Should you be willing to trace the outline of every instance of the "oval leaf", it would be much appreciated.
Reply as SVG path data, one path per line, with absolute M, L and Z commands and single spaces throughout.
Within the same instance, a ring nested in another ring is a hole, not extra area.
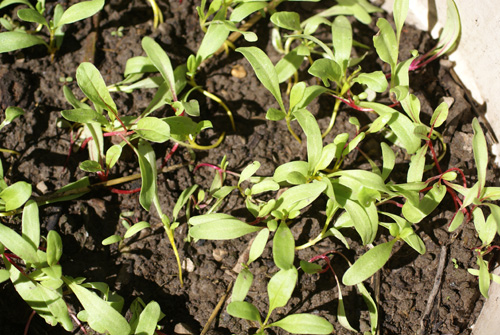
M 289 315 L 282 319 L 278 321 L 271 324 L 270 326 L 276 326 L 281 328 L 288 332 L 295 334 L 331 334 L 333 331 L 333 326 L 325 319 L 319 316 L 311 314 L 307 314 L 295 314 Z
M 57 27 L 67 24 L 82 20 L 91 16 L 92 16 L 102 9 L 104 5 L 105 0 L 93 0 L 89 1 L 83 1 L 75 4 L 71 6 L 65 11 L 63 13 L 61 17 L 57 23 Z
M 137 124 L 136 132 L 143 138 L 150 141 L 160 143 L 167 141 L 170 137 L 170 126 L 164 121 L 158 118 L 154 117 L 147 117 L 141 119 Z

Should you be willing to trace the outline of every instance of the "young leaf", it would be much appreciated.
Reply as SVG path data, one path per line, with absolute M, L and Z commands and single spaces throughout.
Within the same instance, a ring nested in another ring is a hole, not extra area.
M 384 142 L 381 143 L 382 154 L 383 160 L 382 173 L 381 177 L 384 182 L 392 171 L 395 165 L 395 155 L 392 149 Z
M 231 297 L 231 301 L 235 302 L 236 301 L 243 301 L 246 297 L 253 281 L 253 275 L 248 269 L 244 267 L 237 276 L 234 286 Z
M 129 325 L 125 318 L 116 310 L 105 301 L 99 297 L 93 292 L 78 284 L 74 280 L 65 278 L 65 282 L 77 297 L 87 314 L 87 320 L 92 329 L 98 332 L 103 333 L 109 332 L 112 335 L 118 335 L 129 334 L 131 330 Z
M 62 240 L 60 236 L 55 230 L 50 230 L 47 236 L 47 262 L 49 266 L 53 266 L 57 264 L 62 255 L 63 251 L 63 249 Z
M 488 269 L 488 264 L 482 257 L 478 257 L 477 262 L 479 266 L 479 288 L 482 295 L 487 299 L 489 298 L 488 292 L 490 285 L 490 275 Z
M 308 174 L 308 163 L 303 161 L 291 161 L 293 162 L 288 162 L 277 167 L 274 173 L 273 177 L 274 181 L 278 183 L 289 182 L 289 175 L 294 172 L 298 173 L 304 176 L 305 179 Z
M 106 165 L 108 169 L 110 169 L 116 164 L 120 157 L 122 152 L 122 146 L 118 144 L 111 146 L 107 151 L 105 156 L 106 158 Z
M 241 173 L 238 182 L 238 188 L 242 182 L 248 179 L 253 176 L 260 167 L 260 162 L 256 161 L 254 161 L 254 162 L 246 167 L 245 168 Z
M 308 73 L 316 77 L 321 79 L 326 87 L 330 86 L 329 80 L 339 84 L 343 74 L 342 70 L 338 64 L 334 61 L 330 59 L 326 58 L 321 58 L 313 62 L 309 69 Z
M 336 17 L 331 27 L 333 47 L 335 52 L 334 54 L 335 56 L 334 60 L 340 67 L 341 73 L 344 74 L 347 68 L 350 59 L 352 46 L 352 30 L 351 25 L 348 19 L 344 16 L 341 15 Z
M 269 299 L 269 314 L 275 309 L 286 305 L 292 294 L 296 284 L 298 276 L 298 273 L 295 267 L 285 270 L 281 270 L 274 275 L 270 280 L 267 287 Z
M 427 151 L 428 146 L 427 144 L 418 149 L 417 152 L 411 157 L 411 161 L 409 165 L 407 176 L 407 182 L 409 183 L 414 182 L 418 182 L 422 181 L 425 165 L 425 159 Z
M 464 213 L 460 210 L 458 210 L 455 214 L 450 224 L 449 223 L 448 231 L 452 232 L 455 230 L 463 223 L 464 219 Z
M 57 28 L 67 24 L 82 20 L 91 16 L 92 16 L 102 9 L 104 5 L 105 0 L 93 0 L 89 1 L 83 1 L 75 4 L 71 6 L 63 13 L 61 17 L 57 23 Z
M 140 221 L 132 226 L 128 229 L 127 230 L 124 236 L 124 238 L 128 238 L 131 237 L 142 230 L 148 228 L 150 228 L 150 224 L 149 223 L 144 221 Z
M 360 236 L 364 245 L 373 242 L 374 238 L 375 238 L 378 226 L 378 219 L 375 223 L 371 219 L 365 207 L 361 206 L 358 202 L 350 199 L 347 199 L 345 206 L 345 208 L 351 219 L 353 223 L 356 230 Z
M 77 83 L 84 94 L 97 106 L 110 112 L 110 117 L 113 121 L 117 114 L 117 107 L 110 95 L 107 87 L 99 71 L 92 63 L 84 62 L 79 65 L 76 72 Z
M 301 260 L 300 263 L 300 267 L 305 273 L 312 274 L 318 273 L 323 270 L 322 266 L 318 264 L 305 261 Z
M 24 8 L 17 11 L 17 14 L 20 19 L 28 22 L 32 22 L 47 26 L 48 26 L 48 24 L 46 20 L 37 10 L 29 8 Z
M 13 230 L 2 224 L 0 224 L 0 242 L 13 253 L 22 258 L 25 262 L 32 263 L 39 263 L 39 258 L 37 254 L 37 250 L 32 243 L 23 238 Z
M 142 41 L 142 46 L 151 61 L 161 74 L 164 79 L 168 84 L 174 101 L 177 101 L 175 79 L 174 73 L 169 57 L 159 44 L 155 42 L 151 37 L 145 36 Z
M 149 211 L 154 199 L 156 195 L 156 188 L 157 190 L 156 181 L 157 177 L 156 172 L 156 165 L 151 165 L 151 161 L 155 164 L 155 155 L 153 150 L 151 146 L 148 142 L 141 139 L 139 142 L 137 153 L 139 162 L 141 175 L 141 189 L 139 199 L 140 203 L 145 210 Z
M 333 331 L 333 327 L 328 321 L 321 317 L 313 314 L 302 314 L 295 314 L 289 315 L 282 319 L 269 325 L 271 326 L 276 326 L 281 328 L 288 332 L 295 334 L 331 334 Z
M 231 13 L 229 20 L 233 22 L 238 22 L 238 23 L 245 19 L 246 17 L 266 7 L 268 5 L 264 2 L 242 2 L 244 3 L 239 3 L 238 5 Z
M 261 230 L 262 227 L 253 226 L 243 222 L 235 218 L 231 217 L 214 221 L 210 216 L 205 215 L 207 220 L 206 222 L 197 223 L 190 228 L 189 233 L 192 237 L 197 239 L 220 240 L 234 239 L 242 236 L 251 233 Z M 197 219 L 202 221 L 203 215 Z M 192 217 L 188 223 L 193 224 L 192 221 Z
M 294 12 L 280 11 L 281 12 L 276 12 L 272 15 L 270 19 L 272 23 L 281 28 L 282 28 L 294 31 L 300 31 L 302 30 L 300 24 L 300 17 L 298 13 Z
M 0 197 L 5 203 L 5 211 L 9 211 L 14 210 L 20 207 L 29 199 L 31 195 L 32 189 L 31 185 L 25 182 L 21 181 L 15 183 L 4 189 L 0 193 Z
M 488 150 L 486 140 L 483 132 L 477 118 L 473 118 L 472 124 L 474 132 L 473 141 L 473 145 L 474 159 L 476 164 L 478 176 L 478 180 L 479 186 L 478 195 L 481 194 L 486 182 L 486 178 L 488 162 Z
M 304 59 L 304 56 L 298 54 L 298 48 L 295 48 L 288 53 L 277 63 L 275 67 L 278 77 L 279 84 L 283 82 L 290 78 L 300 67 Z
M 22 219 L 22 237 L 29 242 L 30 242 L 35 249 L 38 249 L 40 242 L 40 230 L 39 213 L 37 203 L 33 200 L 29 200 L 25 205 L 23 210 Z
M 393 245 L 398 240 L 394 239 L 388 242 L 380 244 L 369 250 L 358 259 L 345 273 L 342 280 L 343 284 L 349 286 L 358 284 L 370 277 L 383 267 L 390 257 Z
M 301 109 L 294 112 L 293 114 L 297 119 L 305 134 L 307 138 L 308 170 L 312 173 L 317 165 L 321 157 L 322 148 L 323 148 L 321 132 L 318 124 L 314 116 L 310 112 L 305 109 Z
M 232 301 L 227 307 L 227 311 L 229 315 L 247 320 L 261 322 L 261 317 L 259 312 L 257 308 L 252 304 L 248 302 L 244 301 Z
M 365 85 L 370 89 L 376 92 L 382 93 L 386 90 L 388 85 L 386 77 L 382 71 L 377 71 L 369 73 L 361 73 L 351 81 Z
M 62 116 L 67 120 L 73 122 L 84 123 L 97 122 L 105 126 L 108 122 L 105 117 L 101 114 L 97 112 L 92 109 L 84 108 L 76 108 L 72 110 L 65 110 L 61 111 Z
M 101 241 L 102 245 L 110 245 L 122 241 L 122 237 L 118 235 L 113 235 L 108 237 Z
M 92 160 L 85 160 L 79 164 L 79 168 L 84 171 L 87 172 L 96 173 L 94 172 L 104 171 L 104 170 L 99 163 L 99 162 Z
M 159 305 L 156 301 L 151 301 L 145 308 L 142 312 L 139 317 L 138 323 L 134 334 L 139 335 L 154 335 L 158 321 L 161 319 L 161 310 Z
M 443 185 L 435 184 L 433 188 L 430 190 L 428 192 L 420 202 L 415 207 L 409 200 L 403 205 L 402 212 L 404 216 L 409 222 L 413 223 L 417 223 L 427 216 L 437 207 L 444 197 L 446 193 L 446 187 Z
M 208 28 L 206 33 L 201 43 L 197 53 L 197 57 L 201 62 L 208 58 L 220 48 L 224 43 L 229 35 L 229 31 L 223 21 L 225 13 L 224 11 L 219 11 L 215 16 L 213 20 Z
M 436 128 L 442 125 L 446 120 L 448 115 L 449 107 L 447 103 L 443 101 L 434 111 L 431 120 L 431 125 L 433 125 L 435 129 Z
M 256 74 L 256 75 L 261 82 L 270 92 L 274 96 L 278 103 L 282 111 L 285 111 L 280 89 L 279 84 L 278 76 L 275 68 L 268 56 L 260 49 L 256 47 L 241 47 L 235 50 L 245 55 L 244 56 L 250 63 Z
M 268 228 L 264 228 L 259 232 L 254 240 L 250 249 L 248 260 L 246 264 L 249 265 L 259 257 L 261 256 L 267 243 L 269 236 L 270 232 Z
M 278 200 L 279 206 L 274 210 L 279 211 L 287 210 L 289 213 L 293 210 L 299 210 L 305 207 L 311 203 L 325 190 L 326 186 L 324 183 L 315 182 L 313 183 L 305 184 L 292 187 L 285 191 Z
M 188 201 L 191 196 L 196 190 L 199 186 L 195 184 L 183 190 L 183 191 L 179 197 L 172 211 L 173 221 L 176 221 L 180 211 Z
M 395 1 L 393 5 L 393 13 L 396 29 L 397 42 L 399 45 L 401 31 L 407 16 L 408 11 L 409 7 L 409 0 L 395 0 Z
M 393 70 L 395 69 L 397 63 L 398 57 L 398 45 L 394 31 L 390 24 L 387 20 L 383 18 L 379 18 L 377 22 L 377 26 L 380 29 L 376 36 L 373 37 L 374 44 L 376 51 L 380 58 L 382 60 L 390 65 Z
M 279 226 L 275 233 L 273 241 L 273 259 L 277 267 L 283 270 L 287 270 L 293 267 L 293 262 L 295 254 L 295 241 L 291 232 L 289 228 L 286 223 L 282 221 Z
M 461 22 L 459 13 L 456 5 L 454 0 L 447 0 L 447 16 L 445 25 L 440 35 L 437 46 L 432 54 L 440 54 L 438 55 L 446 54 L 454 50 L 460 38 L 461 32 Z
M 162 120 L 155 117 L 145 117 L 140 120 L 137 124 L 136 132 L 143 138 L 149 141 L 153 142 L 162 143 L 166 141 L 170 138 L 170 128 L 169 124 Z
M 477 206 L 473 212 L 473 216 L 474 226 L 478 234 L 480 239 L 482 242 L 482 246 L 486 246 L 490 244 L 493 240 L 496 234 L 497 230 L 496 224 L 492 221 L 493 219 L 493 215 L 490 215 L 486 221 L 482 209 Z
M 45 41 L 41 38 L 35 35 L 30 35 L 25 32 L 15 31 L 4 32 L 0 33 L 0 53 L 3 53 L 21 49 L 30 47 L 36 45 L 42 44 L 47 45 Z

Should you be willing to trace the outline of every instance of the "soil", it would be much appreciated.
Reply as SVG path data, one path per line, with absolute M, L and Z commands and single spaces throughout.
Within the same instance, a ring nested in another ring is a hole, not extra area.
M 193 0 L 158 1 L 166 20 L 156 31 L 152 30 L 152 15 L 146 1 L 128 1 L 110 0 L 100 14 L 98 21 L 89 19 L 69 26 L 62 48 L 52 62 L 43 46 L 0 55 L 0 102 L 2 110 L 13 105 L 24 107 L 26 114 L 0 133 L 2 147 L 18 151 L 20 156 L 2 154 L 2 161 L 8 183 L 23 180 L 33 185 L 35 196 L 51 192 L 86 175 L 77 165 L 88 157 L 85 150 L 74 152 L 66 163 L 71 144 L 68 130 L 57 126 L 61 110 L 70 108 L 62 93 L 63 84 L 82 97 L 76 82 L 66 82 L 65 78 L 74 77 L 77 65 L 92 58 L 107 83 L 120 82 L 127 58 L 143 55 L 140 41 L 145 36 L 151 36 L 165 48 L 175 66 L 184 62 L 197 49 L 202 37 Z M 212 312 L 234 278 L 230 272 L 246 249 L 249 238 L 226 241 L 185 242 L 187 227 L 184 216 L 176 232 L 176 242 L 185 266 L 184 272 L 185 284 L 181 288 L 172 249 L 155 213 L 147 213 L 140 207 L 137 194 L 119 195 L 106 191 L 90 192 L 82 199 L 41 207 L 42 234 L 53 228 L 62 235 L 64 248 L 61 264 L 66 275 L 106 282 L 125 298 L 127 307 L 135 297 L 159 302 L 165 316 L 161 323 L 166 334 L 174 334 L 175 325 L 181 324 L 198 335 Z M 381 334 L 468 334 L 483 304 L 475 277 L 468 274 L 467 269 L 476 267 L 472 248 L 481 245 L 470 222 L 453 235 L 446 230 L 454 209 L 451 199 L 447 199 L 436 213 L 414 227 L 427 246 L 427 254 L 420 255 L 406 245 L 399 244 L 388 264 L 367 285 L 369 291 L 378 296 Z M 265 121 L 266 110 L 276 105 L 274 99 L 259 83 L 247 61 L 239 53 L 217 56 L 205 65 L 198 79 L 208 90 L 219 95 L 232 110 L 236 121 L 236 132 L 232 131 L 228 118 L 220 106 L 201 95 L 193 95 L 201 104 L 202 118 L 212 121 L 215 129 L 201 133 L 200 143 L 206 145 L 214 142 L 222 131 L 228 132 L 223 143 L 215 149 L 196 152 L 196 162 L 218 164 L 226 155 L 230 170 L 238 172 L 255 160 L 261 162 L 260 175 L 270 175 L 277 166 L 289 161 L 305 158 L 305 146 L 292 139 L 283 122 Z M 450 146 L 442 166 L 463 168 L 467 176 L 474 176 L 475 172 L 472 150 L 471 104 L 466 100 L 463 88 L 453 80 L 448 63 L 438 61 L 411 75 L 414 93 L 421 101 L 423 114 L 428 118 L 443 96 L 454 98 L 447 123 L 442 130 Z M 298 285 L 289 304 L 275 313 L 275 318 L 298 312 L 316 313 L 325 317 L 334 324 L 335 334 L 349 334 L 336 320 L 338 297 L 334 276 L 327 274 L 300 275 Z M 182 190 L 195 183 L 208 188 L 214 172 L 206 167 L 192 172 L 187 166 L 159 175 L 159 190 L 163 211 L 169 215 Z M 18 297 L 11 283 L 3 283 L 0 304 L 0 334 L 22 334 L 32 310 Z M 118 216 L 125 211 L 134 212 L 133 220 L 146 220 L 154 226 L 129 243 L 129 253 L 120 253 L 116 245 L 104 246 L 100 242 L 109 235 L 125 233 Z M 277 271 L 268 250 L 250 268 L 255 277 L 248 299 L 263 312 L 267 310 L 266 287 L 269 275 Z M 352 260 L 365 251 L 353 233 L 349 240 L 353 249 L 348 250 L 336 239 L 326 239 L 311 248 L 298 252 L 298 259 L 307 259 L 329 250 L 339 250 Z M 369 330 L 367 309 L 361 297 L 353 290 L 342 288 L 349 320 L 356 329 Z M 306 242 L 320 231 L 324 214 L 311 207 L 292 228 L 298 244 Z M 233 318 L 222 308 L 208 334 L 252 334 L 252 324 Z M 134 116 L 146 107 L 154 92 L 143 91 L 130 94 L 113 94 L 119 110 Z M 433 42 L 426 33 L 405 26 L 401 59 L 408 57 L 411 50 L 427 51 Z M 324 140 L 327 144 L 338 133 L 355 131 L 348 119 L 353 115 L 366 122 L 367 116 L 343 106 L 331 134 Z M 432 288 L 443 246 L 446 252 L 443 280 L 434 303 L 421 328 L 421 320 Z M 328 97 L 320 97 L 311 109 L 323 130 L 328 125 L 334 100 Z M 275 62 L 280 57 L 271 47 L 267 20 L 262 20 L 255 27 L 261 46 Z M 233 194 L 219 211 L 248 219 L 243 200 Z M 283 8 L 300 11 L 304 16 L 335 4 L 329 0 L 318 3 L 290 3 Z M 30 325 L 29 334 L 65 334 L 61 327 L 50 327 L 36 315 Z M 114 167 L 110 179 L 139 172 L 131 154 L 130 161 L 125 160 Z M 369 27 L 354 23 L 355 34 L 363 33 L 359 42 L 370 44 L 376 27 L 374 21 Z M 168 162 L 169 166 L 188 163 L 192 158 L 187 150 L 179 149 Z M 353 155 L 344 165 L 350 168 L 367 168 L 366 162 Z M 154 146 L 159 161 L 172 147 L 168 143 Z M 246 72 L 244 79 L 231 76 L 231 69 L 242 66 Z M 378 147 L 378 139 L 374 137 L 366 141 L 365 153 Z M 345 269 L 342 261 L 334 258 L 334 266 L 341 274 Z M 172 109 L 163 108 L 155 116 L 171 115 Z M 123 186 L 132 189 L 141 186 L 138 180 Z M 119 27 L 123 27 L 123 36 L 112 35 Z M 94 36 L 97 42 L 95 55 L 91 53 Z M 491 186 L 498 179 L 490 170 Z M 55 3 L 48 1 L 49 14 Z M 382 230 L 381 242 L 388 237 Z M 228 183 L 235 183 L 236 179 L 229 177 Z M 74 334 L 83 333 L 76 327 Z M 469 186 L 475 181 L 468 177 Z M 276 330 L 273 334 L 285 334 Z

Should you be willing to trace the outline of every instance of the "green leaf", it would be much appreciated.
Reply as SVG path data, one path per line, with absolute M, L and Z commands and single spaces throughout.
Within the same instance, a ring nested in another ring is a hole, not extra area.
M 354 182 L 361 183 L 364 187 L 372 189 L 383 192 L 387 192 L 388 189 L 383 180 L 381 176 L 377 174 L 370 171 L 363 170 L 357 169 L 352 170 L 342 170 L 331 174 L 328 176 L 332 177 L 341 176 L 341 183 L 349 187 L 349 183 L 350 184 Z
M 289 101 L 290 99 L 289 105 L 289 109 L 291 110 L 303 99 L 306 88 L 306 84 L 304 82 L 300 82 L 298 83 L 293 85 L 291 90 L 290 92 L 290 96 Z
M 454 0 L 447 0 L 447 16 L 445 25 L 441 33 L 436 47 L 431 54 L 432 55 L 436 54 L 441 55 L 446 54 L 454 50 L 458 43 L 460 39 L 461 33 L 461 22 L 459 12 Z
M 257 235 L 252 244 L 250 249 L 249 254 L 248 260 L 246 264 L 249 265 L 259 257 L 261 256 L 264 250 L 268 240 L 270 232 L 268 228 L 263 228 Z
M 254 195 L 270 191 L 276 191 L 280 189 L 280 185 L 271 179 L 267 178 L 256 184 L 251 187 L 251 194 Z
M 61 17 L 57 23 L 57 28 L 67 24 L 82 20 L 91 16 L 92 16 L 102 9 L 104 5 L 105 0 L 93 0 L 89 1 L 83 1 L 75 4 L 71 6 L 63 13 Z
M 142 41 L 142 46 L 151 61 L 161 74 L 164 79 L 168 84 L 174 101 L 178 100 L 177 99 L 176 94 L 176 89 L 174 72 L 169 58 L 165 51 L 161 47 L 158 43 L 156 43 L 151 37 L 145 36 Z
M 306 273 L 310 274 L 314 274 L 319 272 L 323 270 L 322 266 L 318 264 L 312 263 L 305 261 L 301 260 L 300 263 L 300 268 Z
M 145 117 L 140 120 L 137 124 L 136 132 L 143 138 L 149 141 L 153 142 L 162 143 L 166 141 L 170 138 L 170 128 L 169 124 L 162 120 L 158 118 L 154 117 Z
M 267 119 L 271 121 L 280 121 L 286 118 L 286 114 L 283 110 L 274 108 L 270 107 L 272 108 L 269 108 L 266 114 L 266 119 Z
M 232 301 L 227 307 L 227 311 L 229 315 L 247 320 L 261 322 L 261 317 L 259 312 L 257 308 L 252 304 L 248 302 L 242 301 Z
M 17 118 L 25 114 L 23 109 L 19 107 L 9 106 L 5 111 L 5 119 L 2 123 L 6 124 L 5 125 L 10 123 Z
M 272 15 L 270 19 L 272 23 L 281 28 L 290 30 L 295 31 L 300 31 L 302 30 L 300 24 L 300 17 L 298 13 L 294 12 L 280 11 L 281 12 L 276 12 Z
M 149 223 L 144 221 L 140 221 L 132 226 L 128 229 L 127 230 L 124 236 L 124 238 L 128 238 L 131 237 L 142 230 L 148 228 L 150 228 L 150 224 Z
M 293 113 L 303 130 L 306 135 L 307 139 L 308 170 L 312 173 L 320 160 L 323 146 L 321 132 L 318 124 L 314 116 L 310 112 L 305 109 L 300 109 Z
M 26 240 L 31 243 L 33 247 L 37 250 L 39 246 L 40 242 L 40 230 L 39 213 L 37 203 L 33 200 L 29 200 L 25 205 L 23 210 L 22 219 L 22 237 Z
M 122 237 L 118 235 L 113 235 L 108 237 L 101 241 L 102 245 L 110 245 L 122 241 Z
M 231 301 L 235 302 L 236 301 L 243 301 L 246 297 L 252 284 L 254 278 L 252 273 L 248 269 L 244 267 L 240 272 L 237 277 L 235 281 L 234 286 L 231 297 Z
M 274 173 L 273 178 L 277 183 L 280 183 L 289 181 L 289 175 L 294 172 L 302 174 L 305 179 L 308 174 L 308 163 L 303 161 L 291 161 L 293 162 L 288 162 L 277 167 Z
M 260 167 L 261 166 L 260 162 L 256 161 L 254 161 L 254 162 L 246 167 L 245 168 L 241 173 L 238 182 L 238 187 L 244 181 L 248 179 L 254 175 Z
M 84 171 L 93 173 L 94 172 L 105 171 L 97 161 L 89 160 L 85 160 L 79 164 L 79 168 Z
M 0 53 L 3 53 L 21 49 L 30 47 L 36 45 L 42 44 L 47 45 L 45 41 L 41 38 L 35 35 L 30 35 L 25 32 L 15 31 L 4 32 L 0 33 Z
M 395 0 L 394 4 L 393 5 L 393 13 L 396 29 L 396 34 L 398 43 L 399 45 L 401 31 L 402 29 L 408 13 L 409 5 L 409 0 Z
M 157 190 L 156 181 L 157 176 L 156 173 L 156 165 L 151 165 L 151 163 L 156 164 L 155 154 L 151 146 L 148 142 L 141 139 L 139 142 L 138 150 L 135 151 L 138 157 L 140 167 L 141 177 L 141 189 L 139 199 L 140 203 L 145 210 L 149 211 L 152 204 L 156 195 Z
M 77 108 L 72 110 L 65 110 L 61 111 L 62 116 L 67 120 L 73 122 L 84 123 L 97 122 L 102 125 L 108 124 L 108 122 L 102 114 L 97 112 L 92 109 L 84 108 Z
M 206 33 L 198 49 L 197 56 L 200 60 L 200 61 L 204 61 L 217 51 L 225 42 L 230 32 L 224 24 L 223 20 L 224 20 L 225 11 L 219 11 L 215 16 L 213 20 L 208 28 Z
M 497 227 L 493 219 L 495 218 L 491 214 L 486 221 L 482 210 L 480 207 L 476 207 L 473 212 L 473 216 L 474 226 L 482 243 L 482 246 L 486 246 L 490 244 L 493 240 L 497 232 Z
M 458 210 L 454 215 L 454 216 L 450 224 L 449 223 L 448 231 L 452 232 L 455 230 L 463 223 L 464 219 L 464 213 L 460 210 Z
M 260 2 L 258 1 L 256 2 L 244 2 L 239 4 L 231 13 L 229 20 L 235 22 L 240 22 L 253 13 L 258 11 L 266 7 L 268 5 L 264 2 Z
M 393 246 L 397 240 L 394 239 L 388 242 L 380 244 L 369 250 L 358 259 L 345 273 L 342 280 L 343 284 L 349 286 L 358 284 L 369 278 L 385 265 L 385 263 L 389 260 Z
M 473 146 L 474 158 L 476 165 L 477 170 L 479 187 L 478 194 L 481 194 L 486 182 L 487 169 L 488 163 L 488 150 L 486 140 L 483 132 L 477 118 L 474 118 L 472 122 L 473 132 L 474 130 L 473 142 Z
M 0 4 L 0 9 L 1 9 L 10 5 L 15 4 L 22 4 L 26 5 L 30 8 L 34 9 L 34 8 L 28 0 L 2 0 Z
M 49 26 L 46 20 L 37 10 L 29 8 L 25 8 L 17 11 L 17 14 L 20 19 L 28 22 L 32 22 L 40 24 L 45 26 Z
M 387 88 L 388 84 L 385 75 L 382 71 L 377 71 L 369 73 L 361 73 L 351 81 L 365 85 L 370 89 L 376 92 L 383 93 Z
M 0 283 L 2 283 L 10 279 L 10 274 L 8 270 L 4 269 L 0 269 Z
M 283 82 L 290 78 L 300 67 L 304 59 L 304 56 L 298 54 L 298 48 L 295 48 L 288 53 L 282 58 L 278 62 L 275 67 L 278 77 L 279 84 Z
M 381 142 L 382 155 L 383 159 L 382 174 L 381 178 L 385 181 L 389 175 L 392 171 L 395 165 L 395 155 L 393 151 L 385 142 Z
M 274 275 L 270 280 L 267 287 L 269 299 L 269 315 L 274 309 L 285 306 L 288 302 L 292 294 L 296 284 L 298 276 L 298 273 L 295 267 L 285 270 L 281 270 Z
M 420 202 L 415 207 L 409 200 L 403 205 L 402 212 L 404 216 L 409 222 L 413 223 L 417 223 L 427 216 L 437 207 L 444 197 L 446 193 L 446 186 L 437 184 L 435 184 L 432 189 L 428 191 L 428 192 Z
M 4 189 L 0 193 L 0 197 L 5 203 L 5 211 L 9 211 L 14 210 L 22 206 L 31 196 L 32 189 L 31 185 L 25 182 L 21 181 L 15 183 Z
M 2 244 L 13 253 L 18 256 L 22 258 L 25 262 L 32 263 L 39 263 L 39 258 L 37 254 L 37 250 L 31 242 L 21 236 L 11 229 L 4 225 L 0 223 L 0 243 Z
M 448 115 L 449 107 L 447 103 L 446 102 L 442 102 L 434 111 L 431 120 L 431 125 L 433 125 L 435 129 L 436 128 L 442 125 L 446 120 Z
M 427 144 L 418 149 L 417 152 L 411 157 L 411 161 L 409 165 L 407 176 L 407 183 L 422 181 L 425 165 L 425 160 L 428 147 Z
M 106 155 L 106 165 L 108 169 L 110 169 L 116 164 L 120 157 L 122 152 L 122 146 L 118 144 L 111 146 L 107 151 L 105 157 Z
M 84 94 L 97 106 L 108 111 L 111 119 L 113 121 L 117 114 L 117 108 L 115 103 L 111 97 L 108 89 L 99 71 L 92 63 L 84 62 L 79 65 L 76 72 L 77 83 Z
M 397 100 L 401 101 L 401 104 L 404 110 L 407 114 L 413 121 L 413 122 L 420 123 L 420 121 L 419 117 L 421 109 L 421 105 L 419 100 L 416 96 L 412 94 L 408 94 L 403 100 Z M 396 87 L 397 88 L 401 86 Z
M 196 190 L 199 186 L 195 184 L 183 190 L 183 191 L 176 202 L 176 203 L 173 209 L 172 214 L 174 219 L 172 220 L 176 221 L 179 213 L 182 208 L 188 201 L 191 196 Z
M 63 249 L 62 240 L 60 236 L 55 230 L 50 230 L 47 236 L 47 262 L 49 266 L 53 266 L 57 264 L 59 261 L 63 253 Z
M 357 286 L 358 290 L 362 296 L 368 308 L 371 324 L 371 330 L 372 334 L 375 334 L 378 328 L 378 320 L 379 318 L 377 309 L 377 305 L 373 299 L 370 294 L 362 283 L 358 283 Z
M 482 295 L 487 299 L 489 298 L 488 292 L 490 285 L 490 275 L 488 269 L 488 263 L 480 257 L 479 256 L 477 262 L 479 266 L 479 288 Z
M 331 334 L 333 331 L 333 327 L 328 321 L 321 317 L 316 315 L 310 314 L 300 313 L 302 314 L 295 314 L 289 315 L 282 319 L 269 325 L 271 326 L 276 326 L 281 328 L 288 332 L 296 334 Z
M 192 237 L 197 239 L 220 240 L 234 239 L 242 236 L 251 233 L 261 230 L 263 228 L 250 225 L 232 217 L 228 217 L 219 220 L 215 220 L 209 215 L 204 215 L 207 222 L 203 222 L 203 216 L 199 216 L 198 220 L 202 222 L 193 225 L 192 221 L 193 217 L 188 222 L 194 226 L 190 227 L 189 233 Z
M 278 103 L 282 111 L 285 111 L 280 89 L 278 75 L 274 66 L 268 56 L 260 49 L 256 47 L 240 47 L 235 51 L 242 53 L 249 62 L 254 70 L 258 78 L 261 82 L 270 92 L 274 96 Z
M 352 30 L 351 25 L 348 19 L 344 16 L 337 16 L 333 22 L 331 27 L 333 47 L 335 52 L 334 54 L 335 56 L 334 61 L 340 66 L 340 70 L 342 74 L 344 74 L 348 66 L 351 57 L 352 41 Z
M 278 200 L 279 206 L 274 210 L 281 211 L 286 210 L 289 214 L 292 210 L 296 211 L 300 210 L 305 207 L 311 203 L 325 190 L 326 186 L 324 183 L 315 182 L 313 183 L 305 184 L 292 187 L 287 190 L 282 194 Z
M 287 270 L 293 268 L 293 262 L 295 254 L 295 241 L 292 234 L 290 229 L 284 221 L 282 221 L 279 226 L 275 233 L 273 241 L 273 259 L 276 266 L 282 270 Z
M 373 222 L 368 213 L 365 207 L 361 206 L 358 202 L 353 200 L 347 199 L 345 206 L 345 208 L 351 219 L 353 223 L 356 230 L 360 236 L 364 245 L 373 242 L 376 235 L 378 226 L 378 222 Z
M 325 58 L 321 58 L 313 62 L 309 69 L 308 73 L 312 75 L 321 79 L 326 87 L 330 86 L 329 80 L 339 84 L 343 74 L 342 70 L 338 64 L 334 61 L 330 59 Z
M 389 64 L 394 71 L 397 63 L 398 57 L 398 45 L 394 31 L 390 24 L 387 20 L 383 18 L 379 18 L 377 22 L 377 27 L 380 29 L 376 36 L 373 37 L 374 44 L 377 54 L 379 55 L 380 59 Z
M 87 320 L 92 329 L 98 332 L 103 333 L 108 332 L 112 335 L 121 335 L 130 333 L 131 329 L 126 319 L 116 310 L 105 301 L 99 297 L 93 292 L 78 284 L 73 280 L 65 279 L 65 282 L 77 297 L 87 314 Z
M 158 321 L 161 319 L 161 310 L 159 305 L 156 301 L 151 301 L 145 308 L 140 315 L 137 326 L 135 330 L 135 335 L 154 335 Z

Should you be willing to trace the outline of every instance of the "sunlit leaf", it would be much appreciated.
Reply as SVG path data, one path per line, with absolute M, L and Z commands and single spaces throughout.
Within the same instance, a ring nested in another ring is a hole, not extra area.
M 331 334 L 333 331 L 333 327 L 328 321 L 321 317 L 313 314 L 307 314 L 295 314 L 289 315 L 282 319 L 278 321 L 271 324 L 270 326 L 276 326 L 281 328 L 288 332 L 295 334 Z

